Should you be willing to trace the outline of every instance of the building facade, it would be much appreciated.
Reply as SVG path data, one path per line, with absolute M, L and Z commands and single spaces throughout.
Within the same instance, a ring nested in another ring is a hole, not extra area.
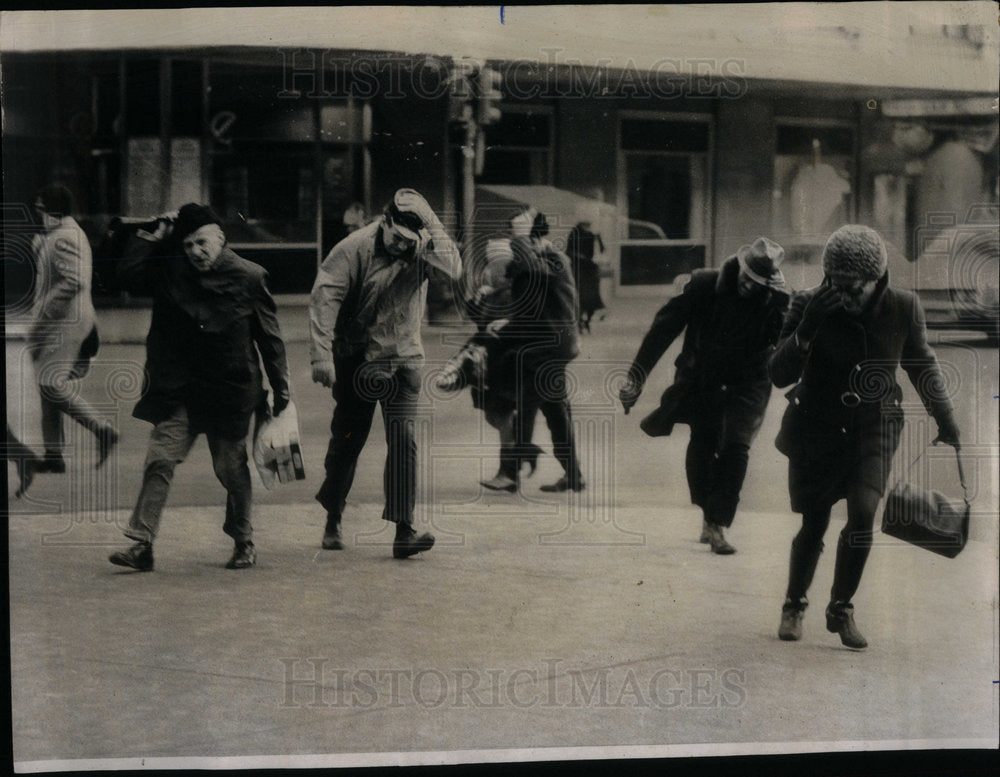
M 786 67 L 770 78 L 735 49 L 729 57 L 663 58 L 651 64 L 627 58 L 482 58 L 501 74 L 501 119 L 481 129 L 475 214 L 463 214 L 463 158 L 471 152 L 448 107 L 456 56 L 367 49 L 223 46 L 177 48 L 7 52 L 2 56 L 6 220 L 13 224 L 38 187 L 55 179 L 67 183 L 77 196 L 80 220 L 98 251 L 107 225 L 115 215 L 142 217 L 170 211 L 189 201 L 207 202 L 220 214 L 234 250 L 269 268 L 276 294 L 308 293 L 318 261 L 362 218 L 373 218 L 397 186 L 412 186 L 423 192 L 453 230 L 483 237 L 503 232 L 506 212 L 485 195 L 500 192 L 514 208 L 540 192 L 566 192 L 548 214 L 557 243 L 583 217 L 597 223 L 607 248 L 601 259 L 618 295 L 667 294 L 676 278 L 698 267 L 717 265 L 742 244 L 764 233 L 786 246 L 790 280 L 807 282 L 828 233 L 844 222 L 859 221 L 880 229 L 895 253 L 912 262 L 930 231 L 967 222 L 973 208 L 997 206 L 997 96 L 976 80 L 966 87 L 790 78 Z M 937 55 L 975 68 L 993 66 L 993 44 L 972 26 L 952 29 L 939 25 L 907 32 L 915 49 L 934 45 Z M 832 56 L 863 55 L 873 44 L 852 28 L 822 28 L 799 45 Z M 4 261 L 12 296 L 28 277 L 16 261 Z M 111 302 L 117 298 L 98 260 L 96 294 Z

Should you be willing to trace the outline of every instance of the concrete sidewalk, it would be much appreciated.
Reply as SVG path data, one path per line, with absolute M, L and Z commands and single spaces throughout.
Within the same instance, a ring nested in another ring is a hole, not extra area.
M 856 602 L 858 624 L 872 646 L 864 653 L 847 650 L 824 628 L 823 609 L 832 575 L 833 552 L 821 558 L 802 643 L 782 643 L 776 636 L 794 522 L 790 516 L 742 514 L 730 534 L 740 553 L 718 557 L 696 542 L 701 520 L 694 510 L 607 509 L 585 498 L 473 494 L 468 502 L 423 508 L 419 521 L 439 538 L 433 551 L 402 562 L 391 559 L 391 534 L 377 504 L 350 504 L 345 519 L 347 551 L 321 551 L 319 515 L 308 505 L 260 505 L 255 516 L 260 565 L 244 572 L 222 568 L 232 548 L 220 529 L 223 508 L 167 508 L 153 574 L 127 572 L 106 562 L 108 551 L 123 546 L 124 513 L 10 517 L 10 584 L 14 757 L 20 769 L 60 768 L 65 759 L 118 759 L 116 767 L 231 766 L 259 757 L 258 766 L 432 763 L 560 758 L 682 755 L 896 747 L 997 746 L 996 547 L 975 541 L 951 561 L 880 536 Z M 837 524 L 826 537 L 832 552 Z

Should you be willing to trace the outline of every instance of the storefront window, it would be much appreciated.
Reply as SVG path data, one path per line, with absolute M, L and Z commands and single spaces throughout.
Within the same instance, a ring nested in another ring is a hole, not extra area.
M 551 109 L 546 106 L 505 105 L 500 121 L 485 128 L 485 139 L 486 145 L 483 172 L 476 178 L 479 184 L 529 185 L 552 184 L 551 162 L 552 158 Z
M 854 178 L 855 139 L 852 128 L 819 124 L 778 123 L 775 160 L 774 219 L 774 233 L 785 248 L 788 259 L 807 261 L 815 259 L 831 232 L 843 224 L 853 220 L 855 211 Z
M 620 134 L 621 163 L 620 167 L 621 199 L 626 203 L 628 218 L 622 226 L 620 284 L 629 286 L 660 285 L 671 282 L 678 276 L 706 264 L 709 208 L 709 172 L 710 126 L 707 121 L 671 118 L 626 117 L 621 121 Z

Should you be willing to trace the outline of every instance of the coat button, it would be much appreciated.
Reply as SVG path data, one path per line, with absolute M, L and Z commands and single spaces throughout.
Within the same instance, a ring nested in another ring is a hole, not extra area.
M 846 434 L 846 428 L 842 427 L 841 427 L 840 431 Z
M 727 392 L 727 387 L 724 383 L 721 387 L 721 391 L 725 392 L 726 390 Z

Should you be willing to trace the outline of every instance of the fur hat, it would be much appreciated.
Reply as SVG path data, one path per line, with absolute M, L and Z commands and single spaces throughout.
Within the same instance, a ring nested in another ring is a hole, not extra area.
M 198 229 L 209 224 L 215 224 L 221 227 L 221 219 L 208 207 L 194 203 L 190 203 L 181 207 L 174 223 L 173 234 L 179 241 Z
M 887 271 L 887 251 L 881 238 L 876 231 L 864 225 L 849 224 L 843 226 L 834 232 L 827 241 L 823 255 L 823 274 L 845 276 L 867 281 L 880 279 Z

